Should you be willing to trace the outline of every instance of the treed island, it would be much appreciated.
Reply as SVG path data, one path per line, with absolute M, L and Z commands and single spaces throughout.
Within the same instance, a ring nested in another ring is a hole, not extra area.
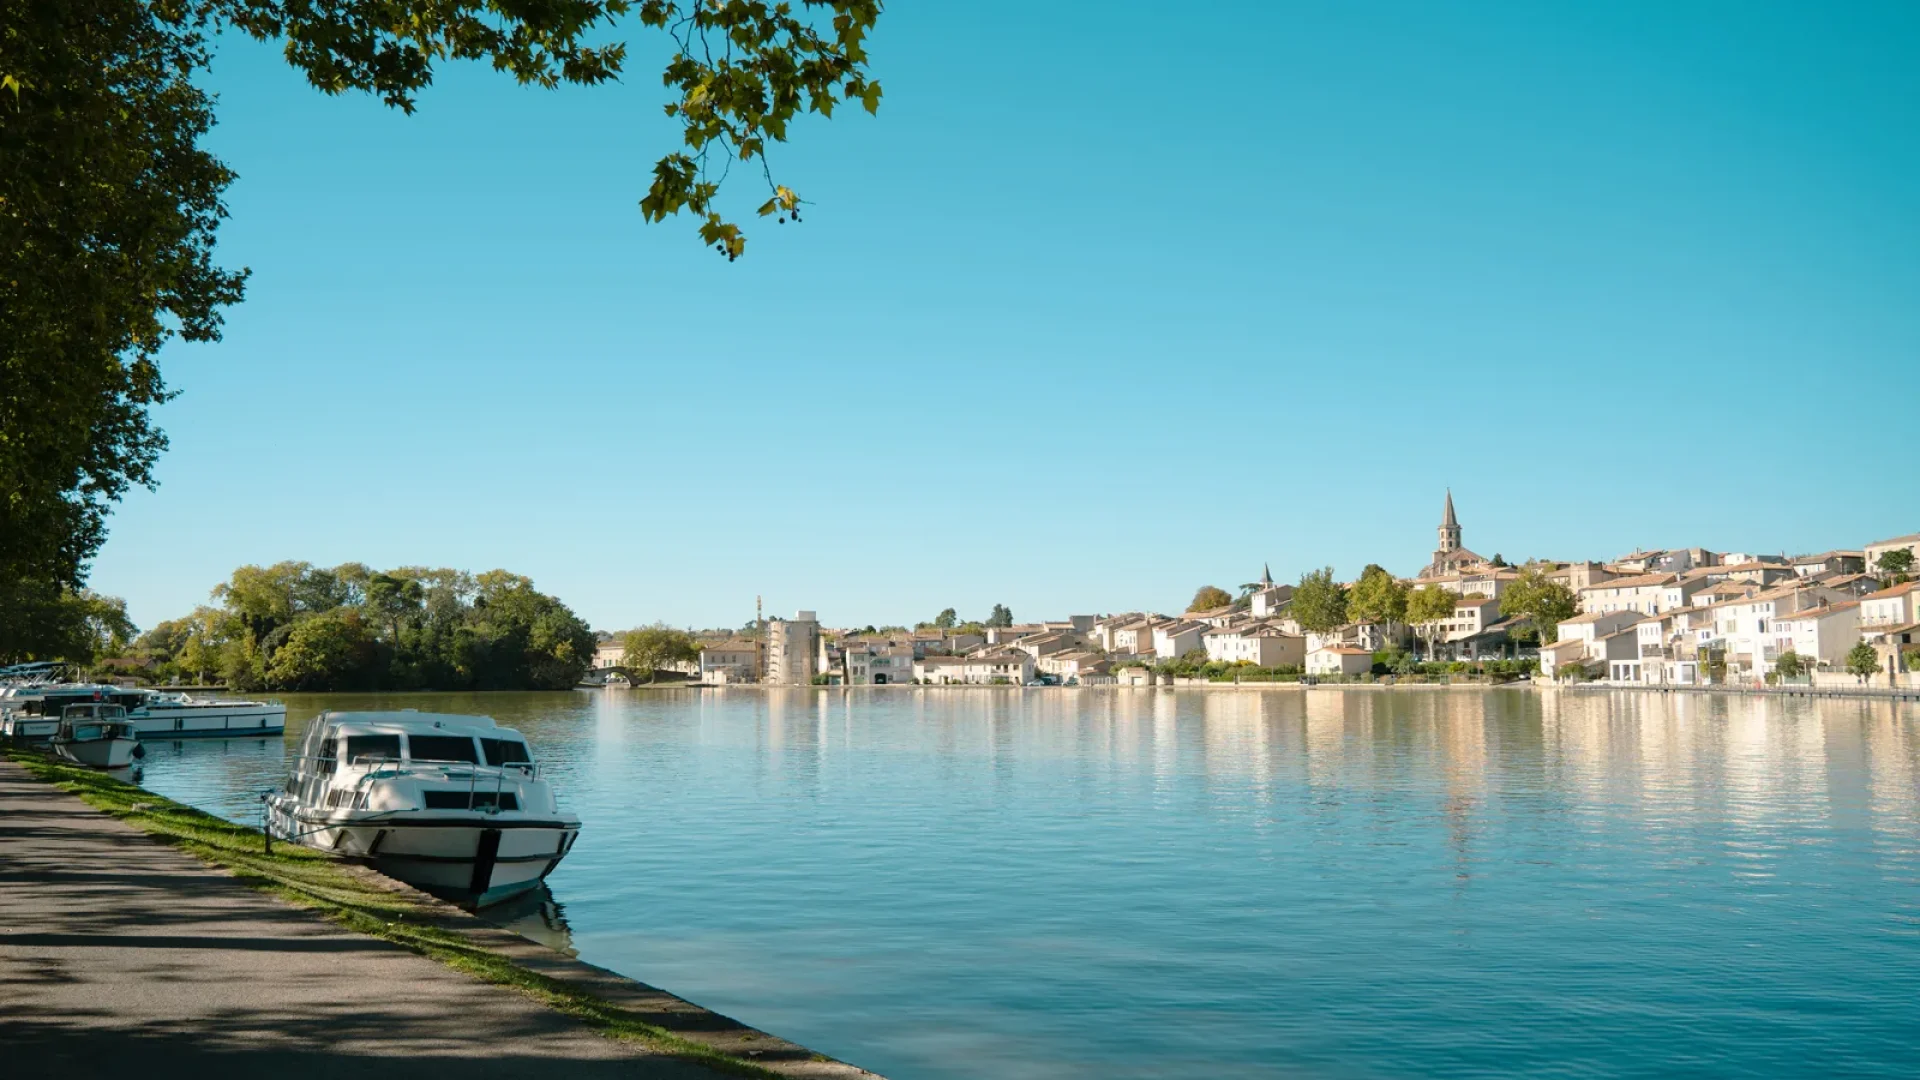
M 148 677 L 162 683 L 223 684 L 236 691 L 534 690 L 571 688 L 590 667 L 596 640 L 588 625 L 559 600 L 536 590 L 529 578 L 499 569 L 476 573 L 445 568 L 403 567 L 378 572 L 356 562 L 326 568 L 292 561 L 240 568 L 212 592 L 213 603 L 158 625 L 121 646 L 110 638 L 131 632 L 122 613 L 117 627 L 110 608 L 95 620 L 102 651 L 138 659 Z

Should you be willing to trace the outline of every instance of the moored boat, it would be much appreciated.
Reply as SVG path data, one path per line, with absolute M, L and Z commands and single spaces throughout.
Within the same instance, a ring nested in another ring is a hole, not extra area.
M 521 733 L 498 726 L 491 717 L 402 711 L 394 712 L 325 712 L 310 724 L 293 759 L 283 790 L 266 795 L 266 828 L 273 838 L 365 860 L 386 875 L 449 899 L 479 908 L 535 889 L 567 854 L 579 834 L 579 818 L 559 809 L 551 783 L 542 776 Z
M 65 706 L 92 701 L 122 705 L 137 734 L 148 739 L 165 738 L 271 736 L 284 734 L 286 709 L 281 702 L 196 697 L 182 692 L 97 684 L 60 682 L 0 687 L 0 733 L 24 739 L 49 738 Z
M 103 703 L 86 703 L 65 706 L 57 730 L 50 740 L 50 748 L 57 755 L 79 764 L 102 769 L 112 769 L 130 766 L 139 750 L 138 739 L 122 705 Z

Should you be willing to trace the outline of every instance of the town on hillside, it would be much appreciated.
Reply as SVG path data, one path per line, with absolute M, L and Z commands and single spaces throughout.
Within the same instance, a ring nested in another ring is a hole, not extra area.
M 1867 543 L 1860 548 L 1794 556 L 1688 548 L 1636 551 L 1608 562 L 1532 559 L 1518 566 L 1471 551 L 1448 491 L 1431 560 L 1409 578 L 1370 565 L 1353 582 L 1334 581 L 1331 569 L 1309 572 L 1293 584 L 1276 583 L 1268 571 L 1233 592 L 1207 585 L 1180 614 L 1138 611 L 1020 623 L 1001 605 L 984 622 L 962 623 L 951 608 L 918 627 L 823 627 L 813 611 L 753 620 L 738 631 L 678 631 L 659 626 L 601 637 L 590 678 L 599 681 L 666 678 L 712 685 L 1147 685 L 1201 682 L 1338 681 L 1474 676 L 1679 686 L 1915 680 L 1920 672 L 1920 583 L 1914 579 L 1920 532 Z

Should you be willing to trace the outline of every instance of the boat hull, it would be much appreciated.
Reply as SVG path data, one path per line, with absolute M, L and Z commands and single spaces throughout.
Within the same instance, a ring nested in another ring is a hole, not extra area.
M 278 736 L 284 734 L 286 713 L 284 706 L 245 704 L 229 708 L 218 706 L 195 706 L 184 708 L 141 709 L 131 712 L 128 718 L 142 738 L 160 740 L 205 737 L 235 737 Z
M 452 816 L 429 811 L 411 811 L 399 814 L 361 811 L 329 814 L 299 812 L 282 796 L 269 803 L 269 828 L 275 837 L 363 861 L 387 876 L 459 904 L 483 908 L 535 889 L 567 855 L 578 834 L 578 822 L 564 819 L 526 820 L 503 816 Z
M 9 716 L 0 725 L 0 734 L 15 740 L 29 742 L 44 742 L 50 739 L 58 732 L 59 722 L 57 718 Z
M 93 740 L 75 741 L 56 739 L 52 741 L 51 748 L 56 755 L 79 764 L 101 769 L 115 769 L 129 767 L 133 762 L 138 741 L 131 738 L 110 738 Z

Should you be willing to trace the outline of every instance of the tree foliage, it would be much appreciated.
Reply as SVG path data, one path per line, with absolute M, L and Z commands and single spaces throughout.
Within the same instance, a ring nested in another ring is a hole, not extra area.
M 942 630 L 952 630 L 958 623 L 958 615 L 954 608 L 949 607 L 941 611 L 932 622 L 933 627 Z
M 1876 674 L 1880 669 L 1880 658 L 1873 646 L 1865 642 L 1861 642 L 1852 647 L 1846 656 L 1846 669 L 1850 673 L 1864 678 Z
M 992 608 L 990 613 L 983 626 L 989 628 L 1004 628 L 1011 627 L 1014 621 L 1011 611 L 1007 606 L 995 603 Z
M 698 661 L 700 649 L 691 633 L 669 627 L 662 623 L 656 623 L 650 626 L 629 631 L 622 637 L 623 653 L 622 665 L 630 675 L 644 672 L 646 681 L 653 682 L 657 670 L 671 663 Z
M 1807 659 L 1800 656 L 1796 651 L 1789 649 L 1780 655 L 1775 664 L 1775 672 L 1783 678 L 1796 678 L 1807 673 L 1811 666 Z
M 766 185 L 760 216 L 798 222 L 804 199 L 774 176 L 766 155 L 806 113 L 830 116 L 841 102 L 876 111 L 883 91 L 869 71 L 866 42 L 882 11 L 881 0 L 295 0 L 0 0 L 0 389 L 0 598 L 23 597 L 21 605 L 0 611 L 0 637 L 46 634 L 29 645 L 38 653 L 63 648 L 61 605 L 84 586 L 87 566 L 104 539 L 106 510 L 133 485 L 154 486 L 154 463 L 167 444 L 149 412 L 170 397 L 156 359 L 167 340 L 217 341 L 223 308 L 240 301 L 246 273 L 216 267 L 212 250 L 232 172 L 201 145 L 214 122 L 213 99 L 196 85 L 219 33 L 240 33 L 281 44 L 287 61 L 324 93 L 367 92 L 408 113 L 444 61 L 475 60 L 530 86 L 591 85 L 621 78 L 627 55 L 622 26 L 664 36 L 672 46 L 661 72 L 666 112 L 681 124 L 680 145 L 657 160 L 638 205 L 647 221 L 691 214 L 702 242 L 731 260 L 743 254 L 748 237 L 718 199 L 733 163 L 745 165 Z
M 1913 552 L 1909 549 L 1902 548 L 1886 551 L 1880 554 L 1875 563 L 1875 568 L 1885 579 L 1887 588 L 1906 581 L 1914 566 Z
M 3 1 L 0 11 L 0 306 L 0 586 L 37 595 L 36 610 L 84 583 L 86 565 L 104 539 L 107 508 L 131 486 L 153 484 L 152 465 L 166 444 L 147 411 L 169 397 L 154 356 L 171 336 L 202 342 L 218 338 L 221 306 L 238 300 L 244 275 L 222 271 L 212 263 L 213 229 L 224 213 L 219 197 L 233 175 L 197 144 L 213 123 L 209 99 L 190 79 L 206 62 L 205 42 L 192 24 L 161 20 L 156 7 L 124 0 Z
M 1505 617 L 1526 617 L 1538 631 L 1542 643 L 1551 644 L 1557 640 L 1558 623 L 1574 616 L 1578 608 L 1577 597 L 1566 584 L 1547 578 L 1545 570 L 1531 566 L 1522 570 L 1514 582 L 1510 584 L 1500 598 L 1500 612 Z
M 325 569 L 299 561 L 241 568 L 212 593 L 216 604 L 155 627 L 133 643 L 133 653 L 154 662 L 156 678 L 205 682 L 216 678 L 240 690 L 562 689 L 575 685 L 591 663 L 595 643 L 590 629 L 561 602 L 534 589 L 529 579 L 500 569 L 476 575 L 456 570 L 406 566 L 376 573 L 356 562 Z
M 1198 589 L 1189 604 L 1187 610 L 1197 612 L 1208 611 L 1230 606 L 1234 601 L 1233 596 L 1217 586 L 1205 585 Z
M 1355 622 L 1381 624 L 1406 621 L 1408 589 L 1406 585 L 1380 566 L 1369 563 L 1351 588 L 1348 604 L 1348 618 Z
M 121 598 L 97 595 L 89 590 L 60 588 L 40 580 L 0 582 L 0 664 L 37 660 L 57 660 L 84 666 L 103 656 L 117 655 L 131 643 L 135 633 Z
M 1301 574 L 1288 612 L 1303 630 L 1314 633 L 1330 633 L 1348 622 L 1348 598 L 1346 589 L 1335 581 L 1331 566 Z
M 1438 635 L 1438 623 L 1452 617 L 1461 598 L 1454 593 L 1437 584 L 1430 583 L 1415 590 L 1408 596 L 1406 612 L 1408 622 L 1416 627 L 1428 645 L 1428 656 L 1432 655 L 1434 642 Z

